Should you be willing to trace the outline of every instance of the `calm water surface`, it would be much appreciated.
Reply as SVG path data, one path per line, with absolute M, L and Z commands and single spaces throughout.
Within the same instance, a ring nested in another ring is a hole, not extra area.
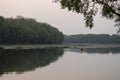
M 120 80 L 120 48 L 93 49 L 60 49 L 56 48 L 58 49 L 49 49 L 31 50 L 0 50 L 0 80 Z

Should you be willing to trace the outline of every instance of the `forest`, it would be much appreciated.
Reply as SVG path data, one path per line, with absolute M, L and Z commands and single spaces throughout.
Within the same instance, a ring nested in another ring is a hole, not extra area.
M 56 28 L 46 23 L 38 22 L 34 19 L 30 18 L 25 18 L 21 16 L 17 16 L 16 18 L 5 18 L 2 16 L 0 16 L 0 44 L 57 44 L 62 43 L 62 42 L 64 38 L 64 36 L 62 32 L 61 32 Z
M 79 43 L 92 44 L 120 44 L 120 35 L 115 34 L 111 35 L 107 34 L 79 34 L 77 35 L 72 35 L 68 36 L 66 35 L 64 39 L 64 43 Z
M 1 16 L 0 17 L 0 44 L 58 44 L 63 43 L 64 40 L 64 43 L 74 43 L 97 44 L 120 44 L 120 35 L 115 34 L 111 35 L 107 34 L 86 34 L 70 35 L 65 35 L 56 28 L 46 23 L 38 22 L 34 19 L 30 18 L 25 18 L 21 16 L 17 16 L 16 18 L 5 18 Z

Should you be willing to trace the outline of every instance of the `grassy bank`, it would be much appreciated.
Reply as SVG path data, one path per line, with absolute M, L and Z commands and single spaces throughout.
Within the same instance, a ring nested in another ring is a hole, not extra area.
M 116 47 L 120 47 L 120 44 L 53 44 L 55 45 L 51 44 L 47 44 L 49 45 L 0 45 L 0 49 L 35 49 L 48 48 L 109 48 Z

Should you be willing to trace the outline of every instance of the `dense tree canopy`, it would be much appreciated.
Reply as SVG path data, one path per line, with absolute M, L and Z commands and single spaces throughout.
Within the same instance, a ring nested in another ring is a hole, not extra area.
M 92 28 L 93 26 L 93 18 L 99 10 L 104 18 L 105 17 L 108 19 L 112 19 L 116 22 L 118 23 L 115 25 L 120 26 L 120 0 L 54 0 L 60 2 L 63 9 L 66 8 L 70 11 L 71 11 L 83 14 L 85 18 L 86 27 L 88 27 Z
M 87 35 L 83 34 L 77 34 L 79 35 L 75 35 L 65 36 L 64 42 L 67 43 L 78 43 L 83 44 L 83 43 L 87 44 L 85 43 L 92 44 L 120 44 L 120 35 L 114 35 L 116 34 L 109 36 L 111 35 L 105 34 L 85 34 Z
M 63 36 L 62 32 L 61 32 L 56 28 L 55 28 L 50 25 L 46 23 L 37 22 L 35 19 L 27 18 L 26 18 L 19 16 L 18 17 L 13 19 L 14 18 L 5 18 L 1 16 L 0 17 L 0 43 L 12 44 L 21 43 L 30 44 L 28 43 L 37 44 L 55 44 L 60 43 L 62 42 L 64 37 Z

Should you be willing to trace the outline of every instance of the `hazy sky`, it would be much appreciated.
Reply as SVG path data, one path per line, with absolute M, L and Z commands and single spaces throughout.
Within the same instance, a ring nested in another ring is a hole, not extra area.
M 95 26 L 95 27 L 91 29 L 85 27 L 84 21 L 83 21 L 84 19 L 82 15 L 80 14 L 75 13 L 71 12 L 67 12 L 69 11 L 66 9 L 61 9 L 61 7 L 59 3 L 55 3 L 51 2 L 54 0 L 0 0 L 0 15 L 6 17 L 17 17 L 15 16 L 20 15 L 24 17 L 33 18 L 40 22 L 44 22 L 48 23 L 57 28 L 65 34 L 69 34 L 67 35 L 74 34 L 85 34 L 92 33 L 99 34 L 104 33 L 113 34 L 117 33 L 116 28 L 115 29 L 113 21 L 109 20 L 104 19 L 106 18 L 101 18 L 101 16 L 99 15 L 95 17 L 95 22 L 94 20 Z

